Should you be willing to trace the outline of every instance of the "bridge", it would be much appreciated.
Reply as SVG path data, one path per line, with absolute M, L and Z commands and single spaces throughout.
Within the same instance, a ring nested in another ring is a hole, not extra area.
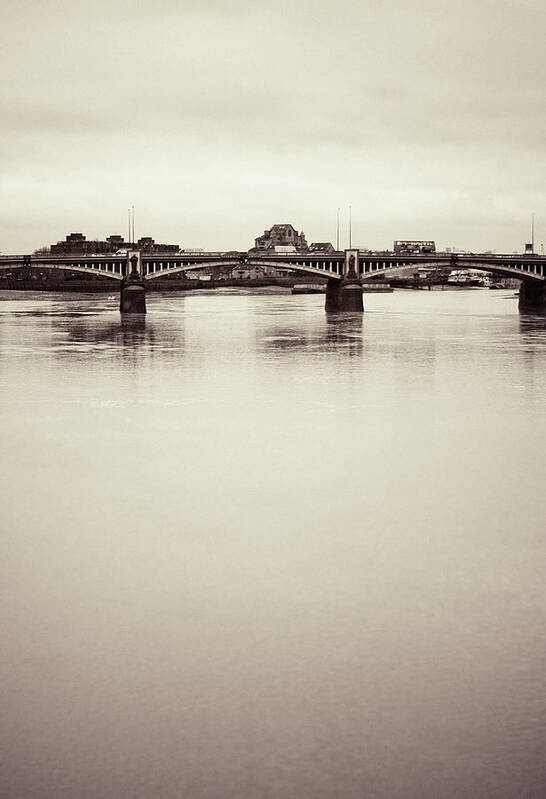
M 502 277 L 517 278 L 520 282 L 519 308 L 525 311 L 546 311 L 546 257 L 531 255 L 452 254 L 412 255 L 361 252 L 357 248 L 331 253 L 298 252 L 290 253 L 269 253 L 256 252 L 153 254 L 132 251 L 124 255 L 53 256 L 48 254 L 8 256 L 0 256 L 0 270 L 23 268 L 27 270 L 46 268 L 103 276 L 118 282 L 120 289 L 120 311 L 130 313 L 145 313 L 146 286 L 151 281 L 178 274 L 183 275 L 202 269 L 219 268 L 233 271 L 257 267 L 271 267 L 305 275 L 318 276 L 326 281 L 326 310 L 363 311 L 362 288 L 366 281 L 382 277 L 396 277 L 414 273 L 421 267 L 429 269 L 459 269 L 470 268 L 489 272 Z

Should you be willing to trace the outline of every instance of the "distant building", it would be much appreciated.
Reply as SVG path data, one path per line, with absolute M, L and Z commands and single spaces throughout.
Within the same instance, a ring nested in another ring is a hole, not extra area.
M 436 252 L 435 241 L 420 241 L 398 240 L 394 242 L 393 250 L 395 254 L 411 255 L 432 254 Z
M 122 235 L 112 235 L 107 237 L 106 241 L 94 240 L 87 240 L 82 233 L 70 233 L 65 240 L 51 245 L 50 252 L 54 255 L 79 255 L 102 254 L 113 254 L 122 249 L 136 249 L 148 254 L 171 253 L 179 253 L 179 245 L 171 244 L 157 244 L 151 237 L 142 237 L 135 243 L 125 241 Z
M 127 245 L 124 240 L 123 236 L 119 235 L 112 235 L 107 237 L 106 241 L 114 248 L 117 250 L 122 248 L 127 247 Z
M 335 252 L 335 248 L 331 243 L 327 242 L 315 242 L 311 244 L 309 248 L 311 252 L 319 253 L 330 254 Z
M 61 241 L 56 244 L 51 245 L 50 251 L 52 255 L 76 255 L 99 254 L 107 253 L 113 250 L 109 242 L 88 241 L 84 235 L 80 233 L 72 233 L 67 235 L 65 240 Z
M 268 230 L 264 231 L 263 235 L 255 239 L 255 245 L 253 249 L 258 251 L 269 250 L 273 250 L 279 246 L 290 246 L 294 247 L 296 251 L 308 251 L 309 249 L 305 236 L 303 232 L 299 232 L 290 224 L 275 224 Z
M 150 237 L 143 237 L 138 240 L 135 248 L 141 251 L 141 252 L 150 254 L 169 253 L 174 254 L 180 251 L 179 245 L 173 244 L 163 244 L 157 243 Z

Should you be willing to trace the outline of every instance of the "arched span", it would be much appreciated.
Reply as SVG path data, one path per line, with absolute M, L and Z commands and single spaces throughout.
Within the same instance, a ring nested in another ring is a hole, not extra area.
M 165 269 L 161 269 L 145 275 L 145 280 L 150 280 L 159 278 L 163 276 L 183 273 L 208 268 L 222 268 L 239 269 L 243 270 L 251 267 L 255 268 L 266 267 L 278 269 L 283 269 L 287 271 L 296 271 L 302 274 L 308 274 L 322 277 L 326 279 L 333 278 L 340 281 L 342 276 L 328 269 L 319 269 L 307 266 L 297 263 L 291 263 L 272 260 L 254 260 L 250 259 L 244 262 L 238 261 L 221 260 L 209 261 L 201 261 L 196 263 L 182 264 Z
M 457 262 L 458 266 L 452 267 L 455 269 L 459 268 L 466 269 L 478 269 L 482 271 L 487 271 L 501 276 L 518 278 L 524 280 L 535 280 L 543 283 L 546 277 L 537 270 L 544 272 L 544 265 L 537 261 L 526 261 L 520 264 L 518 269 L 517 264 L 511 265 L 506 263 L 502 264 L 492 260 L 474 261 L 470 258 L 459 258 Z
M 0 263 L 0 270 L 25 268 L 30 269 L 53 269 L 62 271 L 77 272 L 83 273 L 89 275 L 98 275 L 120 281 L 125 277 L 118 272 L 114 272 L 103 268 L 102 265 L 93 267 L 84 264 L 44 262 L 33 261 L 29 264 L 26 264 L 21 261 Z
M 250 260 L 242 266 L 263 267 L 267 267 L 280 269 L 284 269 L 288 271 L 296 271 L 300 273 L 323 277 L 326 279 L 331 278 L 341 280 L 343 276 L 332 270 L 328 269 L 321 269 L 314 267 L 310 267 L 296 262 L 291 263 L 273 260 Z
M 147 281 L 163 277 L 168 275 L 179 274 L 189 271 L 194 271 L 200 269 L 224 267 L 236 268 L 240 263 L 237 261 L 215 260 L 203 261 L 188 263 L 182 263 L 171 267 L 159 269 L 153 272 L 147 272 L 144 276 Z M 149 268 L 151 264 L 147 263 L 145 269 Z
M 380 263 L 385 265 L 362 272 L 361 276 L 362 280 L 368 281 L 379 275 L 389 275 L 393 276 L 416 273 L 420 267 L 458 270 L 473 269 L 520 280 L 529 280 L 539 282 L 545 282 L 545 278 L 540 274 L 513 266 L 491 262 L 481 262 L 459 259 L 455 262 L 439 261 L 416 262 L 402 265 L 383 262 L 379 259 L 374 259 L 373 264 Z M 360 264 L 362 270 L 367 269 L 364 259 Z M 524 264 L 530 268 L 533 264 Z

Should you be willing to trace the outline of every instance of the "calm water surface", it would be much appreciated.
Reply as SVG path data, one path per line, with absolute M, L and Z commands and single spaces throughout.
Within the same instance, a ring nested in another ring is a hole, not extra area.
M 120 322 L 117 296 L 0 293 L 0 371 L 2 438 L 2 688 L 4 713 L 0 794 L 11 799 L 517 799 L 546 795 L 545 484 L 546 317 L 519 316 L 513 291 L 403 292 L 365 296 L 365 317 L 325 316 L 322 297 L 228 291 L 149 297 L 147 319 Z

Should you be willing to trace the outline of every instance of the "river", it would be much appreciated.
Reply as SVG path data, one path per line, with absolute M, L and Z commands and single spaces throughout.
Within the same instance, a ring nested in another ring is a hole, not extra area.
M 4 714 L 0 795 L 13 799 L 518 799 L 544 796 L 546 783 L 545 494 L 546 317 L 519 315 L 513 291 L 474 290 L 364 294 L 364 316 L 324 314 L 324 296 L 231 290 L 149 295 L 147 318 L 120 322 L 117 296 L 0 292 L 0 371 L 2 431 L 2 686 Z

